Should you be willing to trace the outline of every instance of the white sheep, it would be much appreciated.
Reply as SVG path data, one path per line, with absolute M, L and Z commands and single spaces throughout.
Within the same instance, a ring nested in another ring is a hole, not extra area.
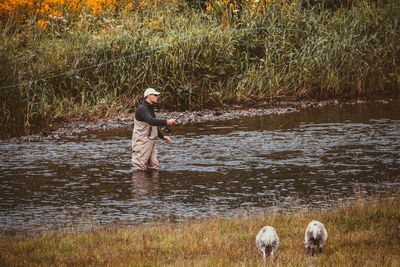
M 264 259 L 264 262 L 266 262 L 267 254 L 271 257 L 271 261 L 273 261 L 273 255 L 279 244 L 279 238 L 274 228 L 270 226 L 264 226 L 258 233 L 256 237 L 256 245 L 258 249 L 262 254 Z
M 313 256 L 314 254 L 314 246 L 318 246 L 319 252 L 320 253 L 322 253 L 322 248 L 328 236 L 328 234 L 324 226 L 321 222 L 313 220 L 309 224 L 305 232 L 305 248 L 309 251 L 310 251 Z

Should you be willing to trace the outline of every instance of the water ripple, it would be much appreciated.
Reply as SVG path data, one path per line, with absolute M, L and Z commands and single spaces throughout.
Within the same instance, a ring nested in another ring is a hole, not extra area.
M 8 232 L 27 231 L 32 228 L 49 229 L 71 226 L 81 228 L 98 223 L 123 222 L 128 224 L 157 219 L 179 220 L 183 218 L 202 217 L 215 215 L 232 216 L 239 213 L 259 211 L 267 209 L 286 208 L 293 210 L 318 206 L 328 208 L 340 201 L 352 201 L 354 189 L 367 193 L 391 190 L 395 193 L 400 185 L 400 120 L 397 106 L 381 104 L 360 109 L 356 107 L 328 107 L 321 109 L 303 111 L 298 114 L 289 114 L 239 119 L 234 121 L 188 125 L 173 130 L 171 144 L 159 142 L 159 158 L 163 168 L 158 172 L 140 173 L 133 172 L 130 161 L 131 157 L 130 128 L 123 132 L 103 132 L 56 141 L 35 142 L 19 144 L 0 141 L 0 230 Z

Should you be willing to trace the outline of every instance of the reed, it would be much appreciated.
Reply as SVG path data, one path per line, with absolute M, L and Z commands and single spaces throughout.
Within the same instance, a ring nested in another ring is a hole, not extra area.
M 303 266 L 307 265 L 330 266 L 397 266 L 400 260 L 399 251 L 400 245 L 399 236 L 400 202 L 398 198 L 383 198 L 375 197 L 372 201 L 361 197 L 350 206 L 341 206 L 331 211 L 299 211 L 287 214 L 280 212 L 246 216 L 240 216 L 235 219 L 215 218 L 176 223 L 159 223 L 149 226 L 139 226 L 133 229 L 118 226 L 98 228 L 82 232 L 62 233 L 50 233 L 27 237 L 15 237 L 3 236 L 0 240 L 0 266 L 94 266 L 106 265 L 111 266 L 263 266 L 262 256 L 258 254 L 255 244 L 255 235 L 265 225 L 271 225 L 275 227 L 281 241 L 278 249 L 275 254 L 274 266 Z M 304 247 L 304 230 L 312 219 L 322 220 L 328 232 L 328 237 L 323 254 L 313 257 L 307 253 Z
M 205 10 L 191 8 L 182 0 L 140 2 L 92 0 L 81 6 L 50 6 L 47 12 L 42 11 L 30 14 L 27 7 L 18 13 L 26 16 L 18 18 L 4 12 L 0 14 L 2 35 L 0 42 L 0 87 L 4 87 L 0 97 L 1 122 L 7 124 L 16 123 L 28 125 L 41 120 L 48 121 L 93 120 L 127 112 L 136 106 L 145 87 L 154 87 L 163 92 L 160 107 L 174 110 L 195 109 L 233 103 L 240 104 L 256 100 L 269 101 L 284 98 L 352 98 L 388 95 L 398 92 L 399 86 L 400 29 L 399 22 L 400 5 L 398 1 L 390 0 L 379 3 L 360 0 L 339 8 L 325 7 L 321 4 L 310 5 L 305 2 L 241 1 L 234 7 L 234 1 L 212 1 Z M 15 87 L 5 87 L 13 84 L 23 84 Z

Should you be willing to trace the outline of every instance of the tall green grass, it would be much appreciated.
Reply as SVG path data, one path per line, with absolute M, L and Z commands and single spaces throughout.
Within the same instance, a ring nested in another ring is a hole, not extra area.
M 126 112 L 137 104 L 145 88 L 154 87 L 162 92 L 160 107 L 177 110 L 192 109 L 232 103 L 243 103 L 250 99 L 273 100 L 283 98 L 351 98 L 393 94 L 399 91 L 400 29 L 399 21 L 400 1 L 390 0 L 378 3 L 360 0 L 345 8 L 325 8 L 321 5 L 298 5 L 291 7 L 271 2 L 266 9 L 257 8 L 240 10 L 234 17 L 228 28 L 221 25 L 221 18 L 216 14 L 190 8 L 183 2 L 160 4 L 151 8 L 128 14 L 119 13 L 52 20 L 44 33 L 29 21 L 23 24 L 4 20 L 1 25 L 2 33 L 0 44 L 0 87 L 21 83 L 24 85 L 1 89 L 0 104 L 1 123 L 29 124 L 41 120 L 49 122 L 82 119 L 93 119 L 107 117 Z M 45 80 L 39 80 L 44 77 L 51 77 Z
M 372 201 L 361 198 L 350 206 L 345 206 L 329 211 L 302 211 L 291 214 L 277 213 L 267 213 L 260 215 L 244 216 L 233 219 L 214 218 L 175 224 L 161 223 L 151 226 L 141 226 L 130 230 L 123 227 L 95 229 L 84 232 L 57 234 L 49 234 L 27 237 L 11 237 L 3 236 L 0 240 L 0 266 L 7 266 L 263 266 L 262 256 L 258 254 L 255 244 L 256 233 L 266 224 L 275 227 L 281 241 L 275 255 L 274 266 L 399 266 L 400 258 L 400 239 L 399 235 L 400 203 L 398 198 L 376 198 Z M 307 253 L 304 247 L 304 231 L 310 221 L 315 219 L 323 222 L 328 232 L 328 237 L 322 254 L 314 257 Z

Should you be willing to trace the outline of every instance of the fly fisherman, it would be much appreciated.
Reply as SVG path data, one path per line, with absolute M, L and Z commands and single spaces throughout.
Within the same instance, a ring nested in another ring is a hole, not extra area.
M 152 88 L 145 89 L 143 103 L 138 106 L 135 115 L 132 139 L 132 163 L 135 169 L 143 170 L 150 169 L 158 169 L 159 163 L 157 156 L 156 142 L 157 138 L 160 138 L 168 142 L 172 139 L 166 135 L 156 126 L 170 126 L 174 124 L 176 120 L 174 119 L 162 120 L 156 118 L 154 110 L 154 103 L 158 103 L 159 92 Z

